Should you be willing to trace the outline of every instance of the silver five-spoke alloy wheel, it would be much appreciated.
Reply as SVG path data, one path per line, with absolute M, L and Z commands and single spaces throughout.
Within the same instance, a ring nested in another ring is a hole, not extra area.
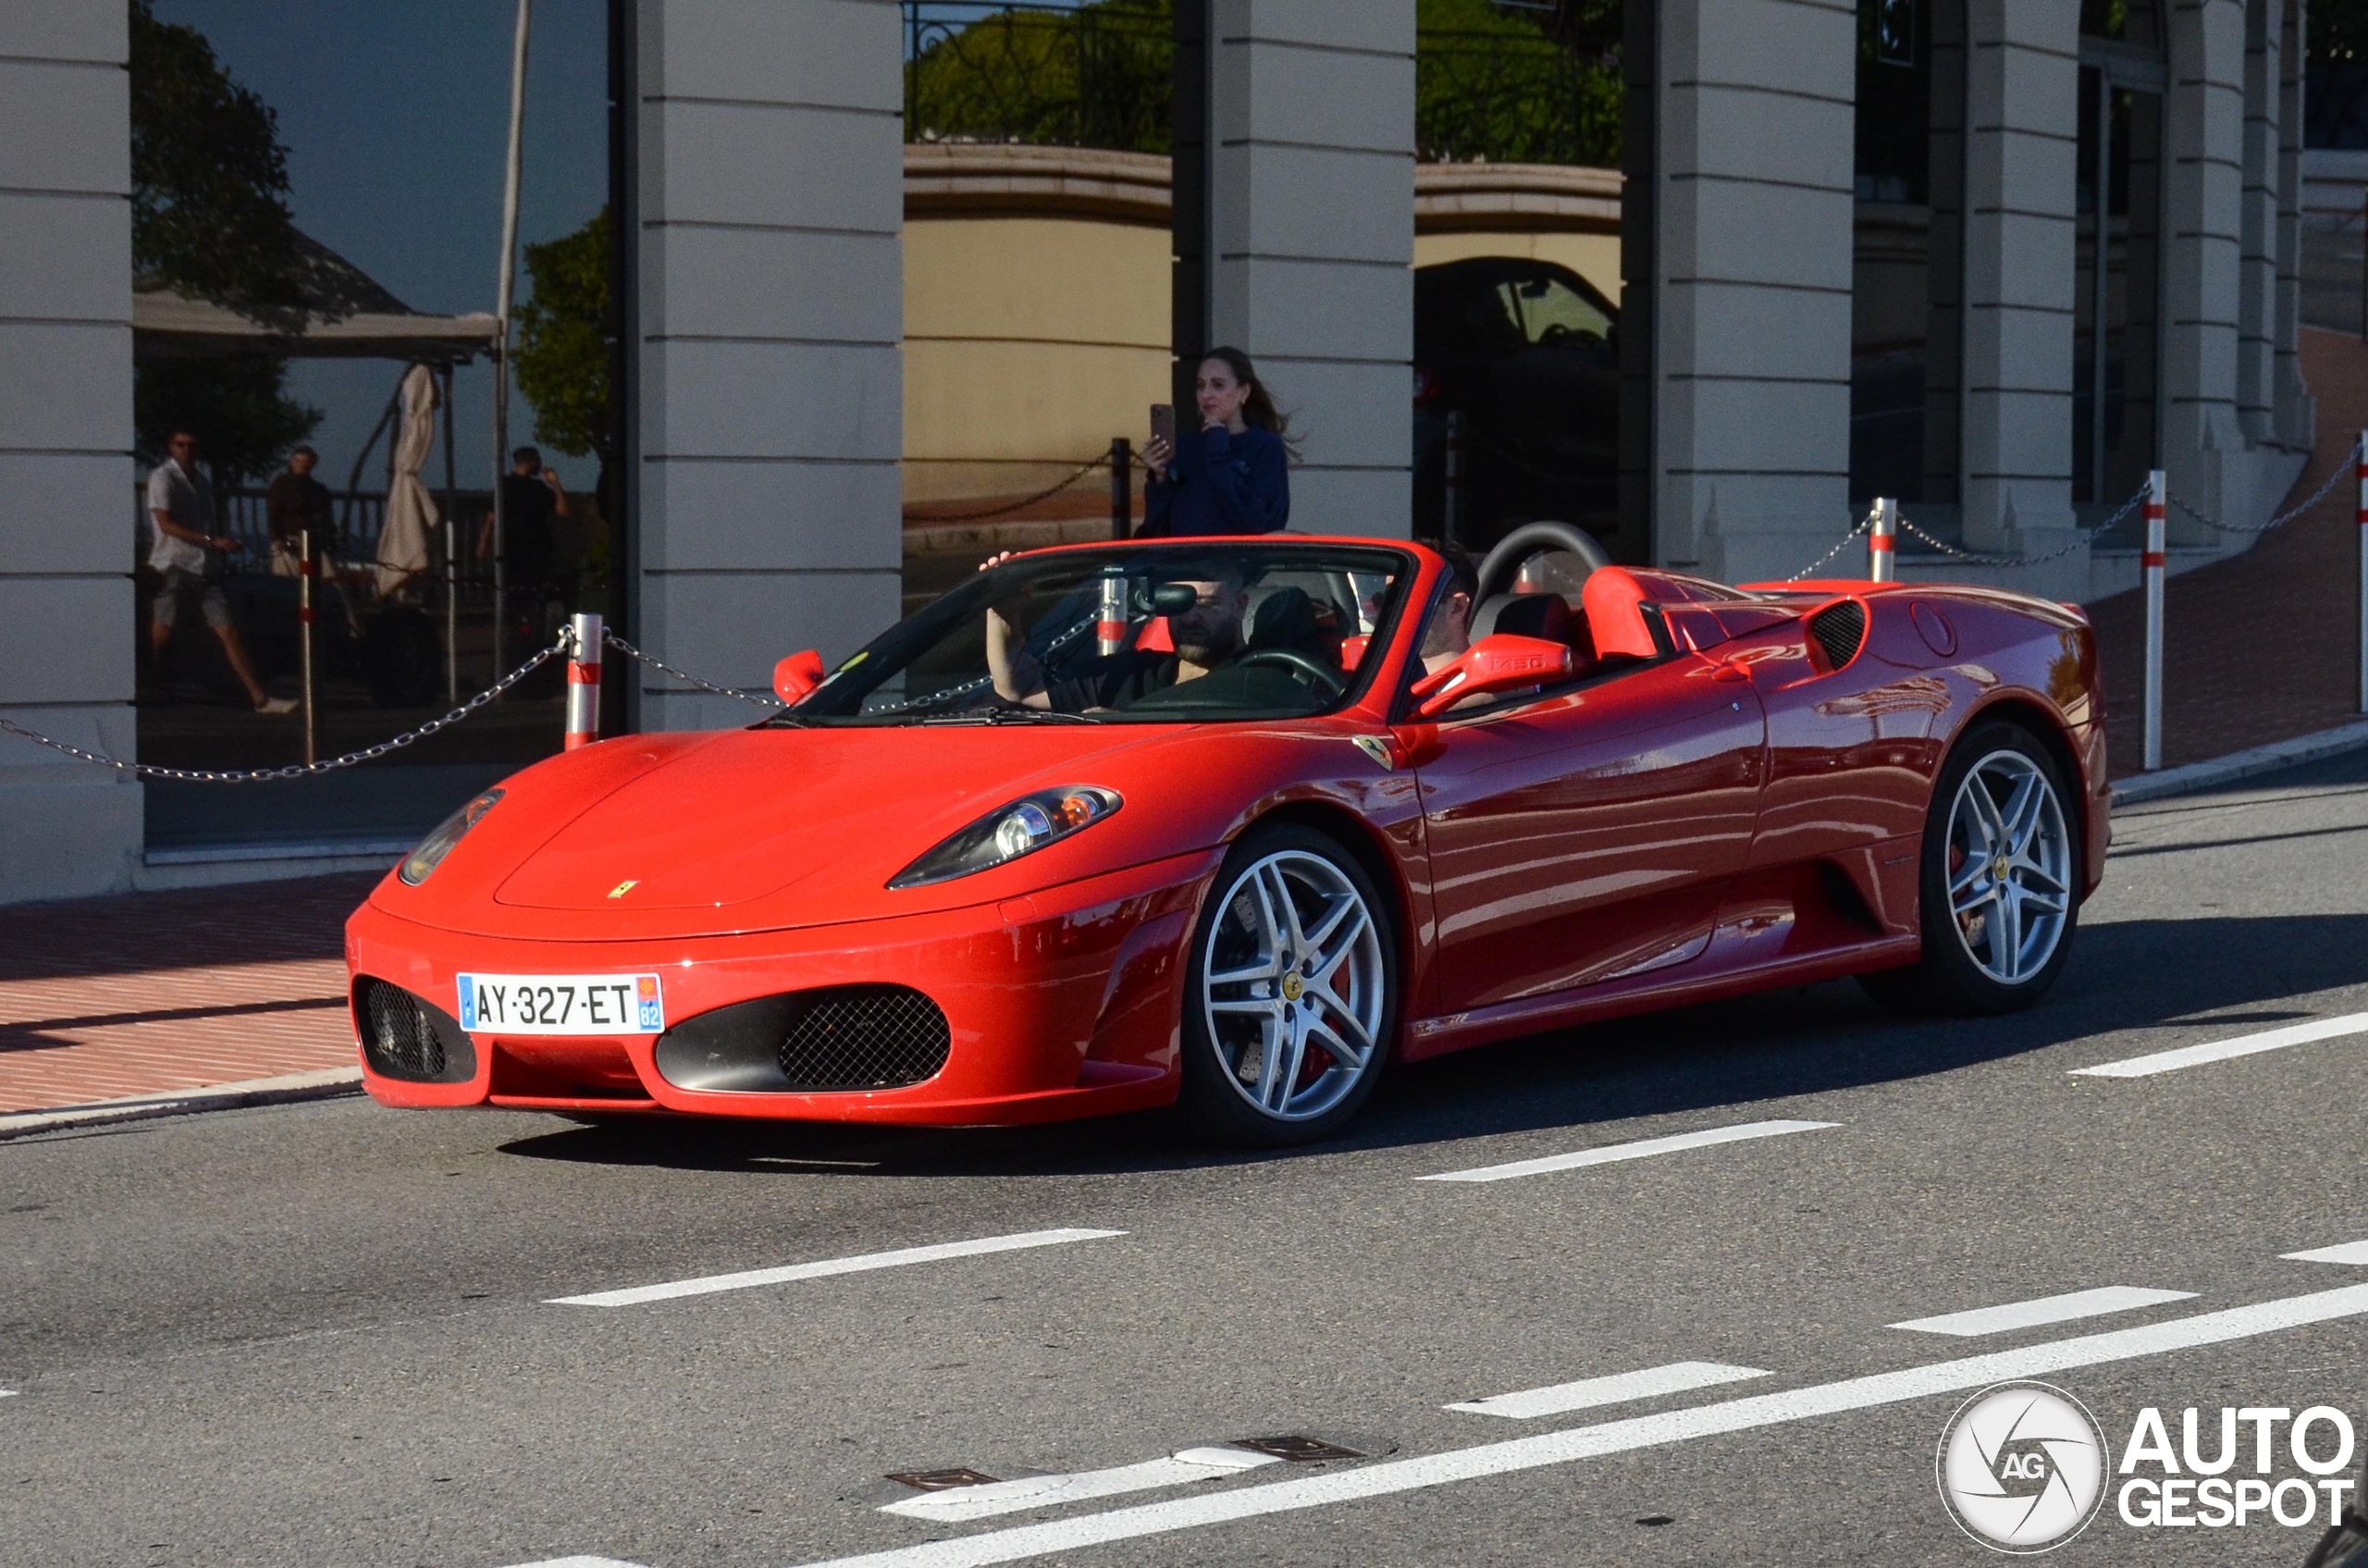
M 1948 832 L 1946 887 L 1955 926 L 1969 957 L 1992 982 L 2016 986 L 2044 969 L 2063 939 L 2071 905 L 2073 850 L 2056 788 L 2031 759 L 2016 750 L 2000 749 L 1984 756 L 1965 777 L 1953 802 Z
M 1374 913 L 1349 876 L 1320 855 L 1285 848 L 1252 862 L 1227 888 L 1202 956 L 1203 1023 L 1230 1085 L 1265 1117 L 1296 1122 L 1320 1117 L 1349 1095 L 1376 1062 L 1388 999 L 1384 953 Z

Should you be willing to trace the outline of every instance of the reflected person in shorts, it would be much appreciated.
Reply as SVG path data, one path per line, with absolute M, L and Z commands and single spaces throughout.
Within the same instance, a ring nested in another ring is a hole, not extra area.
M 256 677 L 233 619 L 222 586 L 210 571 L 210 551 L 231 552 L 240 548 L 235 537 L 219 532 L 210 484 L 196 466 L 198 444 L 193 433 L 179 429 L 169 434 L 166 459 L 151 472 L 145 498 L 154 533 L 147 562 L 161 580 L 151 607 L 151 644 L 154 663 L 160 668 L 176 629 L 182 599 L 196 598 L 203 618 L 220 642 L 228 663 L 256 712 L 276 715 L 292 712 L 297 705 L 292 699 L 270 698 Z

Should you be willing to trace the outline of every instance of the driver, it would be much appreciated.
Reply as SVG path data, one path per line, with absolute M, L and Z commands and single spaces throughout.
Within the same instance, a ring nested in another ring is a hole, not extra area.
M 1469 553 L 1453 540 L 1441 538 L 1420 540 L 1442 558 L 1447 567 L 1445 591 L 1425 631 L 1421 652 L 1425 673 L 1435 673 L 1462 655 L 1469 647 L 1470 618 L 1477 599 L 1477 570 Z
M 1167 581 L 1194 589 L 1194 608 L 1167 617 L 1172 653 L 1129 647 L 1112 656 L 1090 658 L 1072 663 L 1066 673 L 1042 684 L 1040 689 L 1027 691 L 1012 654 L 1018 633 L 999 608 L 990 608 L 986 619 L 986 653 L 995 692 L 1004 700 L 1031 708 L 1070 712 L 1126 707 L 1148 693 L 1202 678 L 1240 651 L 1248 586 L 1240 568 L 1221 562 L 1210 567 L 1211 576 L 1172 578 Z

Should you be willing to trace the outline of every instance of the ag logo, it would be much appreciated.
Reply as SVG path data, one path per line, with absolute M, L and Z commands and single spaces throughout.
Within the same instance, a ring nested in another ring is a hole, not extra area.
M 2018 1382 L 1995 1386 L 1976 1395 L 1956 1412 L 1942 1436 L 1936 1463 L 1939 1488 L 1954 1520 L 1975 1539 L 2000 1551 L 2025 1555 L 2053 1549 L 2083 1530 L 2101 1508 L 2109 1457 L 2102 1430 L 2079 1401 L 2047 1384 Z

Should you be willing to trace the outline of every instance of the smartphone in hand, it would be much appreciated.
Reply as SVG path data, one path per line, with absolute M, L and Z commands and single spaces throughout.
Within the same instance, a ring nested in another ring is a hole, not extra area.
M 1177 435 L 1176 410 L 1173 404 L 1153 404 L 1150 409 L 1150 430 L 1153 440 L 1166 442 L 1173 451 Z

